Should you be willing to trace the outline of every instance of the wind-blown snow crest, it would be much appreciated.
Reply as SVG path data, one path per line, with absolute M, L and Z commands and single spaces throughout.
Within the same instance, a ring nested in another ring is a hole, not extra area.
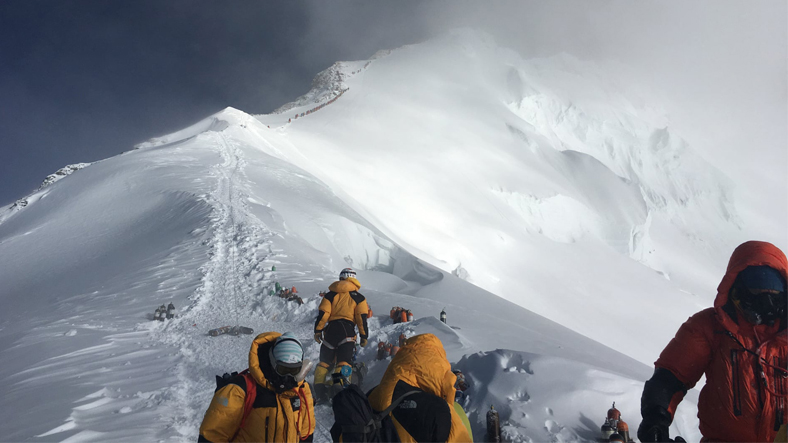
M 45 188 L 75 172 L 91 165 L 91 163 L 78 163 L 76 164 L 68 165 L 60 169 L 54 173 L 47 176 L 37 190 L 33 193 L 24 198 L 18 200 L 12 204 L 4 208 L 0 208 L 0 225 L 16 211 L 18 211 L 46 196 L 47 192 Z
M 280 156 L 316 176 L 390 238 L 424 260 L 448 273 L 457 270 L 470 282 L 650 364 L 684 318 L 712 303 L 724 260 L 735 247 L 743 229 L 731 194 L 732 184 L 667 127 L 668 118 L 637 97 L 631 99 L 602 67 L 566 56 L 526 61 L 514 52 L 499 48 L 489 36 L 465 29 L 422 44 L 399 48 L 376 60 L 360 73 L 341 79 L 346 92 L 329 107 L 284 124 L 279 115 L 257 116 L 271 131 L 261 133 L 266 151 L 276 149 Z M 644 336 L 619 333 L 621 324 L 640 324 Z M 320 94 L 321 86 L 306 95 Z

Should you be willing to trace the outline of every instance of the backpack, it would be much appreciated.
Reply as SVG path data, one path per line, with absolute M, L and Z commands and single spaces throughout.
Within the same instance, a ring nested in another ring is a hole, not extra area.
M 221 377 L 217 375 L 216 380 L 217 386 L 215 392 L 216 392 L 225 386 L 231 384 L 232 380 L 238 376 L 243 377 L 245 382 L 245 396 L 242 420 L 238 429 L 231 439 L 231 441 L 235 439 L 240 431 L 244 426 L 247 418 L 252 409 L 256 397 L 257 389 L 257 384 L 250 373 L 248 368 L 240 373 L 234 371 L 232 374 L 224 373 Z
M 330 431 L 333 442 L 339 442 L 340 438 L 345 442 L 400 442 L 399 436 L 389 415 L 407 396 L 421 392 L 416 390 L 408 392 L 392 401 L 391 405 L 379 414 L 372 409 L 367 397 L 356 384 L 351 384 L 333 397 L 332 404 L 335 422 Z

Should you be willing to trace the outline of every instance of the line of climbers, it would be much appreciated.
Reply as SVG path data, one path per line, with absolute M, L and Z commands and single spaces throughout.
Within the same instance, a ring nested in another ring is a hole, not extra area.
M 332 405 L 336 421 L 330 431 L 334 441 L 369 441 L 472 442 L 470 423 L 461 405 L 454 400 L 460 385 L 456 371 L 452 371 L 441 342 L 434 334 L 422 334 L 407 339 L 401 350 L 390 363 L 379 385 L 365 395 L 356 384 L 348 384 L 333 397 Z M 309 384 L 303 381 L 312 364 L 304 357 L 303 346 L 292 333 L 265 332 L 254 339 L 249 354 L 249 368 L 242 372 L 217 376 L 217 387 L 199 430 L 199 442 L 312 442 L 315 430 L 315 405 Z
M 354 75 L 361 72 L 363 70 L 367 68 L 372 62 L 371 60 L 365 63 L 363 67 L 351 72 L 352 75 Z
M 288 119 L 288 123 L 290 123 L 294 120 L 300 117 L 302 118 L 315 112 L 320 110 L 329 105 L 333 103 L 346 92 L 351 88 L 346 88 L 341 90 L 339 94 L 335 97 L 327 102 L 317 106 L 307 111 L 300 113 L 296 113 L 294 117 Z M 351 75 L 354 75 L 366 69 L 373 61 L 367 61 L 362 68 L 351 72 Z
M 699 312 L 684 323 L 656 361 L 654 376 L 645 383 L 641 401 L 642 420 L 637 433 L 640 442 L 684 441 L 681 437 L 671 440 L 668 431 L 678 405 L 703 374 L 707 378 L 697 404 L 703 441 L 754 442 L 785 442 L 788 419 L 788 328 L 786 284 L 788 277 L 788 260 L 782 250 L 767 242 L 749 241 L 735 248 L 712 307 Z M 345 268 L 322 299 L 315 325 L 315 340 L 321 343 L 320 362 L 315 371 L 315 392 L 324 402 L 330 394 L 326 379 L 330 366 L 335 367 L 332 379 L 343 388 L 332 397 L 335 422 L 330 432 L 334 441 L 472 441 L 470 426 L 460 404 L 455 401 L 465 380 L 452 370 L 440 340 L 430 333 L 407 338 L 392 358 L 379 385 L 365 395 L 356 384 L 350 383 L 357 328 L 361 346 L 366 346 L 369 334 L 367 323 L 369 309 L 353 269 Z M 217 389 L 199 432 L 201 441 L 311 441 L 314 430 L 314 405 L 310 388 L 303 380 L 311 365 L 304 360 L 301 344 L 291 335 L 268 332 L 255 338 L 249 356 L 249 369 L 240 374 L 217 379 Z M 608 417 L 602 441 L 629 441 L 628 428 L 616 415 Z M 488 412 L 488 422 L 499 424 L 497 410 Z M 488 441 L 500 441 L 500 429 L 496 435 L 487 434 Z
M 311 109 L 301 113 L 300 114 L 296 113 L 294 117 L 288 119 L 288 123 L 291 123 L 295 119 L 302 118 L 313 113 L 318 111 L 331 104 L 332 104 L 346 92 L 350 89 L 348 88 L 341 90 L 339 94 L 335 97 L 327 102 L 317 106 Z
M 463 409 L 454 399 L 459 385 L 467 389 L 464 379 L 458 383 L 458 371 L 452 371 L 441 342 L 432 333 L 407 338 L 400 336 L 401 351 L 393 357 L 380 384 L 366 395 L 359 388 L 360 382 L 351 383 L 357 328 L 361 346 L 366 346 L 368 337 L 367 319 L 371 312 L 363 295 L 358 292 L 361 286 L 353 269 L 345 268 L 323 297 L 315 325 L 315 340 L 321 344 L 320 361 L 315 370 L 315 393 L 304 380 L 312 364 L 304 358 L 303 344 L 291 333 L 265 332 L 253 340 L 249 355 L 249 368 L 242 372 L 217 376 L 217 386 L 213 398 L 200 427 L 199 438 L 200 442 L 253 441 L 312 442 L 315 427 L 314 407 L 318 400 L 327 401 L 331 395 L 336 421 L 331 431 L 334 441 L 435 441 L 472 442 L 470 425 Z M 327 374 L 332 365 L 334 369 L 331 386 L 340 388 L 330 393 Z

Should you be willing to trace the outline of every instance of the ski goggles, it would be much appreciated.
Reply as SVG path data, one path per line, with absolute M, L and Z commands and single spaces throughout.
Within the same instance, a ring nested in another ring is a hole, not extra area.
M 292 364 L 280 362 L 276 362 L 274 366 L 275 372 L 281 376 L 285 376 L 289 375 L 295 377 L 299 374 L 302 368 L 302 363 L 292 363 Z
M 779 319 L 784 317 L 788 300 L 785 292 L 769 291 L 757 290 L 759 291 L 749 291 L 748 295 L 734 302 L 741 310 L 744 314 L 747 321 L 753 324 L 766 324 L 771 325 Z
M 747 290 L 747 296 L 741 298 L 740 302 L 743 307 L 748 308 L 753 308 L 756 310 L 765 310 L 763 311 L 782 308 L 788 304 L 788 297 L 785 292 L 780 292 L 772 290 Z

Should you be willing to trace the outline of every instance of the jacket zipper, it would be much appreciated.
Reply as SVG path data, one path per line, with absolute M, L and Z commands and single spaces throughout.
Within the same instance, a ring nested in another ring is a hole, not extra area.
M 269 424 L 270 416 L 267 416 L 265 420 L 265 440 L 263 441 L 268 442 L 269 440 Z
M 740 389 L 739 370 L 738 351 L 732 348 L 731 353 L 732 389 L 733 399 L 733 410 L 734 416 L 742 416 L 741 406 Z
M 785 398 L 776 398 L 775 400 L 777 405 L 774 430 L 778 431 L 780 427 L 784 424 L 783 422 L 785 410 Z M 776 393 L 782 395 L 786 394 L 785 383 L 786 378 L 780 375 L 774 370 L 772 370 L 775 390 Z M 774 367 L 780 367 L 780 358 L 776 356 L 772 358 Z
M 287 426 L 287 412 L 285 411 L 285 407 L 280 405 L 279 407 L 282 408 L 282 420 L 285 424 L 284 428 L 284 433 L 282 436 L 285 438 L 281 441 L 287 441 L 287 435 L 288 431 Z

